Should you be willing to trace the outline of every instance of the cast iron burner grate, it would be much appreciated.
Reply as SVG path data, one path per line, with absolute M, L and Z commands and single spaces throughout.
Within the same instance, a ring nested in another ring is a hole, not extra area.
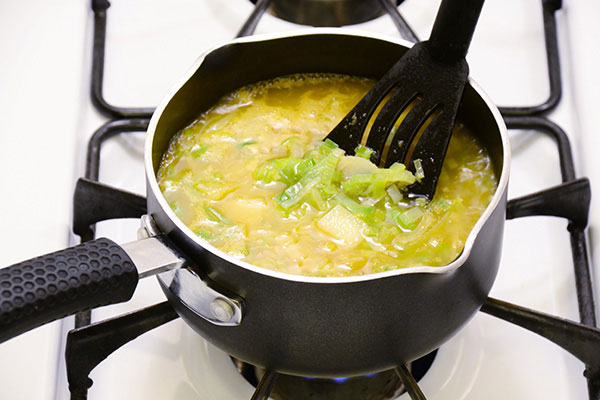
M 542 0 L 545 39 L 550 85 L 550 95 L 546 101 L 538 105 L 523 107 L 501 107 L 508 129 L 523 129 L 552 136 L 557 145 L 562 178 L 561 185 L 509 201 L 507 207 L 507 219 L 538 215 L 565 217 L 569 222 L 567 227 L 570 237 L 581 324 L 488 297 L 481 311 L 528 329 L 559 345 L 584 363 L 590 400 L 600 400 L 600 330 L 596 328 L 595 310 L 585 234 L 590 204 L 590 187 L 588 179 L 576 179 L 569 140 L 564 130 L 543 116 L 559 103 L 561 95 L 561 85 L 555 14 L 562 6 L 561 0 Z M 101 145 L 107 139 L 116 135 L 145 131 L 153 110 L 148 108 L 116 107 L 105 101 L 102 94 L 102 86 L 107 13 L 110 3 L 105 0 L 91 0 L 94 17 L 94 38 L 92 76 L 92 101 L 99 111 L 112 119 L 96 131 L 89 142 L 86 175 L 79 180 L 75 192 L 73 230 L 84 242 L 93 239 L 95 223 L 113 218 L 140 217 L 146 212 L 145 198 L 97 182 Z M 67 374 L 72 400 L 84 400 L 92 383 L 89 374 L 102 361 L 121 346 L 142 334 L 178 317 L 169 304 L 165 302 L 134 312 L 90 325 L 90 312 L 79 314 L 76 319 L 76 328 L 68 333 L 66 352 Z M 392 18 L 403 38 L 415 42 L 417 38 L 399 12 L 392 0 L 378 0 Z M 426 399 L 410 370 L 404 365 L 400 365 L 394 370 L 413 400 Z M 237 36 L 251 35 L 272 0 L 257 0 L 255 8 Z M 258 383 L 252 400 L 266 400 L 280 374 L 268 369 Z

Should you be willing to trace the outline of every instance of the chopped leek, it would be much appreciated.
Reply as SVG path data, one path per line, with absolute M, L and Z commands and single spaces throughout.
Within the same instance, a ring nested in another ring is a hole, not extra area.
M 443 213 L 449 211 L 452 206 L 452 202 L 440 197 L 438 197 L 432 202 L 431 203 L 431 207 L 434 212 L 439 213 Z
M 396 185 L 390 185 L 386 190 L 386 191 L 392 200 L 396 203 L 402 201 L 403 197 L 402 193 L 399 190 Z
M 332 150 L 339 148 L 339 146 L 335 143 L 329 139 L 326 139 L 325 141 L 321 143 L 321 144 L 319 148 L 320 153 L 325 155 L 329 154 Z
M 311 168 L 316 165 L 316 161 L 310 156 L 304 159 L 300 159 L 296 162 L 289 163 L 282 168 L 281 172 L 282 176 L 286 178 L 287 182 L 284 179 L 284 183 L 295 183 L 301 179 L 308 171 Z
M 373 207 L 365 206 L 346 196 L 342 193 L 338 193 L 335 197 L 336 202 L 341 205 L 353 213 L 365 217 L 369 216 L 376 209 Z
M 274 198 L 280 205 L 284 209 L 288 210 L 302 202 L 305 196 L 317 185 L 326 187 L 332 183 L 336 167 L 339 160 L 343 154 L 342 150 L 334 148 L 312 168 L 308 169 L 299 181 L 286 189 Z
M 195 230 L 195 234 L 200 237 L 206 240 L 213 240 L 215 239 L 215 235 L 210 232 L 200 229 L 196 231 Z
M 413 162 L 413 164 L 415 168 L 415 172 L 414 177 L 415 175 L 416 180 L 420 182 L 425 176 L 423 167 L 422 166 L 422 161 L 419 159 L 415 159 Z
M 373 150 L 367 147 L 360 144 L 354 150 L 356 156 L 370 160 L 371 155 L 373 154 Z
M 387 210 L 387 216 L 400 227 L 406 230 L 414 230 L 422 220 L 424 213 L 422 209 L 418 207 L 411 207 L 413 208 L 404 209 L 392 208 Z
M 359 174 L 351 177 L 342 183 L 342 188 L 344 192 L 350 195 L 363 195 L 378 198 L 384 195 L 387 187 L 394 183 L 401 186 L 406 186 L 415 182 L 415 179 L 411 172 L 406 170 L 403 164 L 396 163 L 386 169 L 382 169 L 370 174 Z
M 357 147 L 356 152 L 364 157 L 352 156 L 344 156 L 344 152 L 333 141 L 327 140 L 301 158 L 287 157 L 271 160 L 257 168 L 253 175 L 255 179 L 268 183 L 279 180 L 288 186 L 274 198 L 286 215 L 305 204 L 319 211 L 324 211 L 339 204 L 368 224 L 376 227 L 384 223 L 386 217 L 384 210 L 373 216 L 374 206 L 387 195 L 397 204 L 403 200 L 403 195 L 400 189 L 415 182 L 415 176 L 402 164 L 396 163 L 388 168 L 379 168 L 367 159 L 373 151 L 363 146 Z M 410 221 L 403 224 L 410 226 Z
M 208 219 L 214 222 L 221 223 L 225 225 L 232 225 L 233 223 L 232 221 L 227 218 L 227 217 L 217 210 L 216 209 L 209 206 L 205 206 L 204 211 L 205 209 L 206 216 Z
M 349 180 L 342 182 L 342 189 L 346 194 L 351 195 L 357 196 L 361 194 L 366 192 L 372 183 L 373 179 L 373 174 L 361 174 L 352 176 Z
M 428 203 L 429 202 L 427 198 L 425 197 L 415 197 L 413 201 L 415 206 L 421 207 L 425 207 Z
M 267 163 L 263 164 L 256 169 L 253 174 L 253 178 L 264 183 L 270 183 L 273 181 L 281 181 L 287 184 L 294 184 L 300 180 L 308 171 L 308 170 L 316 165 L 316 162 L 312 156 L 308 156 L 302 159 L 291 157 L 282 158 L 269 160 Z
M 264 183 L 270 183 L 273 181 L 282 181 L 287 184 L 294 183 L 298 180 L 295 177 L 295 170 L 297 166 L 302 160 L 297 158 L 290 157 L 284 158 L 269 160 L 267 163 L 263 164 L 256 169 L 253 174 L 253 178 Z
M 340 161 L 338 165 L 338 169 L 345 180 L 355 175 L 360 174 L 364 174 L 373 173 L 379 170 L 377 166 L 368 160 L 360 157 L 354 156 L 344 156 Z
M 327 203 L 325 199 L 323 197 L 319 188 L 313 188 L 307 195 L 307 202 L 318 210 L 323 211 L 327 209 Z
M 208 148 L 208 145 L 204 144 L 194 144 L 191 149 L 191 153 L 194 158 L 198 158 L 202 156 L 203 154 L 207 152 Z
M 241 149 L 249 145 L 259 143 L 254 139 L 247 139 L 241 142 L 236 145 L 237 149 Z

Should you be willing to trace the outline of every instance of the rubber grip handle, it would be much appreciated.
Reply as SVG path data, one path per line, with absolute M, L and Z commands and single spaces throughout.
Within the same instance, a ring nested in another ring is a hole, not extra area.
M 106 238 L 100 238 L 86 243 L 18 263 L 0 270 L 0 343 L 25 332 L 65 316 L 96 307 L 126 301 L 132 297 L 138 281 L 138 273 L 131 259 L 121 247 Z

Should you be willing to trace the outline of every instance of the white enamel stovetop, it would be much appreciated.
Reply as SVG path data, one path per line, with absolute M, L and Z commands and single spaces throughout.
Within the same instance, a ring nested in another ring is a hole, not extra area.
M 0 267 L 77 243 L 70 233 L 72 194 L 76 179 L 83 174 L 86 143 L 91 133 L 106 121 L 90 106 L 89 89 L 93 18 L 88 2 L 77 0 L 0 1 L 0 227 Z M 104 92 L 109 102 L 119 105 L 154 106 L 203 50 L 233 37 L 251 10 L 248 0 L 113 0 L 109 15 Z M 581 364 L 563 351 L 535 335 L 480 313 L 456 337 L 442 347 L 436 362 L 421 384 L 428 399 L 515 399 L 576 400 L 587 398 Z M 89 400 L 131 399 L 224 400 L 250 399 L 252 388 L 234 373 L 227 356 L 198 339 L 181 321 L 174 321 L 145 335 L 116 352 L 93 372 Z M 548 95 L 540 0 L 489 0 L 485 5 L 469 56 L 472 74 L 499 105 L 527 105 L 543 101 Z M 577 314 L 569 241 L 563 219 L 529 218 L 507 222 L 502 266 L 491 296 L 576 320 Z M 600 162 L 596 152 L 600 145 L 600 90 L 598 45 L 600 5 L 590 0 L 565 0 L 563 10 L 558 13 L 564 85 L 563 103 L 550 117 L 567 131 L 573 143 L 578 175 L 591 177 L 593 189 L 600 181 Z M 62 338 L 73 322 L 66 318 L 0 345 L 0 398 L 15 400 L 68 399 L 64 370 Z M 551 139 L 525 132 L 511 132 L 514 159 L 509 198 L 560 183 L 556 149 Z M 110 140 L 103 151 L 101 181 L 144 194 L 141 160 L 143 134 Z M 95 311 L 94 319 L 101 319 L 165 300 L 154 280 L 142 281 L 132 302 Z M 408 0 L 400 9 L 422 38 L 427 37 L 437 5 L 436 1 Z M 137 221 L 102 223 L 97 232 L 122 242 L 135 239 Z M 598 259 L 600 215 L 597 201 L 593 201 L 589 233 L 593 261 Z M 386 16 L 354 27 L 397 37 L 396 30 Z M 294 29 L 298 27 L 268 16 L 259 24 L 258 32 Z M 598 286 L 598 261 L 592 265 Z

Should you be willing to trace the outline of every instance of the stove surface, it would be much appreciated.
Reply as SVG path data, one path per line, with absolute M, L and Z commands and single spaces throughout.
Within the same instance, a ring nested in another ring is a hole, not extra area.
M 70 234 L 72 197 L 75 180 L 83 174 L 87 142 L 92 133 L 107 120 L 92 107 L 89 98 L 93 17 L 88 1 L 33 1 L 0 3 L 0 29 L 0 120 L 5 131 L 0 137 L 0 163 L 3 191 L 1 212 L 3 250 L 0 261 L 4 266 L 78 242 L 78 238 Z M 203 51 L 233 38 L 253 8 L 248 0 L 159 1 L 114 0 L 108 12 L 104 94 L 109 103 L 122 106 L 155 106 Z M 455 337 L 441 347 L 433 365 L 420 384 L 428 399 L 584 399 L 587 393 L 582 364 L 563 350 L 532 333 L 480 312 Z M 93 371 L 89 399 L 126 399 L 231 400 L 250 399 L 254 389 L 239 375 L 229 357 L 200 338 L 178 319 L 143 335 L 117 351 Z M 527 105 L 541 103 L 549 95 L 540 2 L 505 1 L 485 3 L 468 58 L 472 75 L 499 105 Z M 534 216 L 506 222 L 501 269 L 490 296 L 574 320 L 579 320 L 566 220 Z M 595 130 L 600 124 L 600 78 L 600 56 L 591 51 L 600 35 L 600 28 L 592 16 L 600 14 L 600 4 L 565 1 L 557 15 L 563 76 L 563 100 L 549 118 L 564 127 L 572 142 L 578 176 L 589 176 L 593 185 L 600 180 L 600 162 L 594 150 L 600 147 L 600 139 Z M 64 370 L 64 333 L 74 325 L 70 318 L 50 324 L 0 345 L 0 394 L 2 398 L 36 400 L 69 399 Z M 510 130 L 513 155 L 509 199 L 561 183 L 556 147 L 549 137 L 526 131 Z M 99 181 L 144 195 L 143 132 L 111 138 L 103 147 Z M 155 279 L 142 280 L 131 302 L 102 308 L 93 312 L 94 322 L 165 301 Z M 427 37 L 438 3 L 408 0 L 399 9 L 421 39 Z M 120 242 L 135 241 L 139 220 L 120 220 L 100 223 L 96 234 Z M 589 244 L 596 288 L 600 283 L 597 260 L 600 243 L 596 231 L 600 225 L 598 202 L 592 201 Z M 350 28 L 399 37 L 388 15 Z M 257 27 L 257 34 L 304 28 L 266 14 Z

